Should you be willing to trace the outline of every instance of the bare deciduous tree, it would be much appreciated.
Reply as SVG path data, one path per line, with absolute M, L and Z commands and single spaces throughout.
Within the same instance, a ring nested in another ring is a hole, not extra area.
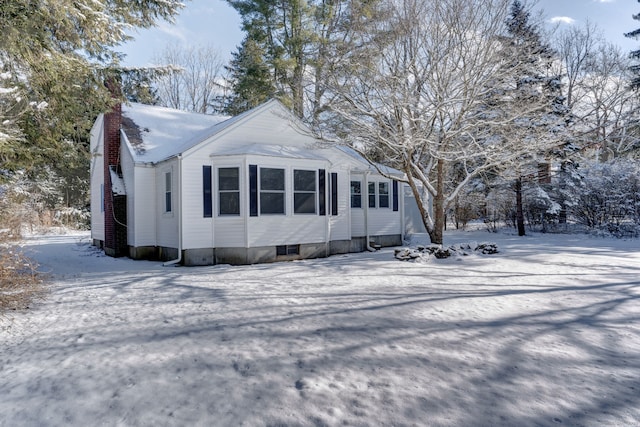
M 513 63 L 508 68 L 501 41 L 510 1 L 506 0 L 391 0 L 385 2 L 388 18 L 368 27 L 368 32 L 359 34 L 358 48 L 342 61 L 328 84 L 334 97 L 331 107 L 335 135 L 372 160 L 381 160 L 403 171 L 415 197 L 432 242 L 442 244 L 446 208 L 453 203 L 462 188 L 482 172 L 508 167 L 522 160 L 523 153 L 540 152 L 556 143 L 547 138 L 511 138 L 508 129 L 530 111 L 539 109 L 535 102 L 521 103 L 497 112 L 488 101 L 511 96 L 508 91 L 496 94 L 496 88 L 513 80 Z M 453 165 L 456 169 L 456 181 L 450 180 Z M 381 159 L 372 158 L 372 152 L 381 155 Z
M 175 45 L 168 47 L 156 58 L 156 62 L 174 67 L 175 71 L 160 78 L 157 83 L 159 96 L 163 105 L 173 108 L 202 113 L 213 113 L 216 109 L 216 99 L 222 92 L 221 84 L 222 80 L 223 62 L 217 50 L 210 46 L 198 47 L 184 47 Z

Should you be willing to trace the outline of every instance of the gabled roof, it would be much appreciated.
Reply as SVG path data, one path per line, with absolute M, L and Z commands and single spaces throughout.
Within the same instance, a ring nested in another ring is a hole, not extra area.
M 264 141 L 249 142 L 232 147 L 211 147 L 211 155 L 224 156 L 249 154 L 276 157 L 337 161 L 341 159 L 349 162 L 355 170 L 377 172 L 376 168 L 353 149 L 342 146 L 322 147 L 313 143 L 319 141 L 311 136 L 311 132 L 305 133 L 305 126 L 277 100 L 272 100 L 232 118 L 227 117 L 186 112 L 169 108 L 132 103 L 122 107 L 123 118 L 122 129 L 125 142 L 133 158 L 135 163 L 157 163 L 184 153 L 206 140 L 217 137 L 235 126 L 242 126 L 243 122 L 268 110 L 274 111 L 277 122 L 269 121 L 268 128 L 276 132 L 278 137 L 286 138 L 286 134 L 302 135 L 309 144 L 303 145 L 278 145 Z M 379 171 L 391 175 L 401 176 L 403 172 L 378 164 Z
M 277 100 L 273 100 L 233 117 L 186 112 L 169 108 L 133 103 L 123 106 L 122 110 L 123 118 L 123 132 L 132 155 L 136 163 L 156 163 L 176 156 L 194 147 L 205 140 L 214 136 L 231 127 L 241 121 L 264 110 L 280 104 Z
M 224 122 L 229 121 L 229 117 L 186 112 L 169 108 L 133 103 L 122 106 L 123 121 L 122 128 L 135 162 L 148 163 L 155 163 L 174 156 L 183 152 L 199 142 L 201 137 L 209 135 L 214 132 L 216 127 Z

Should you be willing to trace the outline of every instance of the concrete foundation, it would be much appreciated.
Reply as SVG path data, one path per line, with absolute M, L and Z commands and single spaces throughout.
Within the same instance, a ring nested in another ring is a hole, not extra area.
M 316 258 L 337 254 L 355 253 L 365 251 L 367 246 L 365 237 L 354 237 L 353 239 L 332 241 L 327 244 L 323 243 L 305 244 L 298 244 L 298 254 L 277 255 L 277 246 L 272 246 L 248 248 L 199 248 L 182 250 L 182 264 L 186 266 L 197 266 L 221 264 L 242 265 Z M 170 261 L 176 259 L 178 255 L 177 248 L 145 246 L 147 247 L 129 247 L 129 256 L 134 259 L 152 259 L 164 261 Z M 383 247 L 398 246 L 402 244 L 401 235 L 370 236 L 370 243 L 375 246 Z

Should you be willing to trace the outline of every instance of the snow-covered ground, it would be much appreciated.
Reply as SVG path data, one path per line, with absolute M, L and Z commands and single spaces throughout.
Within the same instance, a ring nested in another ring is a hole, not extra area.
M 90 246 L 88 236 L 50 236 L 29 238 L 24 245 L 52 275 L 50 298 L 30 309 L 0 320 L 0 426 L 48 425 L 189 426 L 620 426 L 640 425 L 640 242 L 567 235 L 539 235 L 523 237 L 478 232 L 446 234 L 447 242 L 494 240 L 502 253 L 416 263 L 393 260 L 393 249 L 296 262 L 235 267 L 167 268 L 158 263 L 107 258 Z

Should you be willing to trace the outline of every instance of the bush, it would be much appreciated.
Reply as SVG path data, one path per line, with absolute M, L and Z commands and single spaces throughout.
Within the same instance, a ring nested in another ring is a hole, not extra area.
M 28 308 L 33 301 L 42 298 L 45 292 L 42 275 L 37 272 L 37 264 L 26 256 L 18 249 L 3 243 L 0 247 L 0 314 L 9 310 L 15 310 Z
M 604 231 L 608 230 L 610 234 L 616 236 L 634 235 L 640 225 L 640 185 L 638 177 L 640 173 L 640 167 L 637 162 L 620 159 L 610 163 L 593 163 L 584 165 L 581 169 L 581 185 L 575 189 L 575 195 L 568 207 L 576 222 L 594 230 Z

